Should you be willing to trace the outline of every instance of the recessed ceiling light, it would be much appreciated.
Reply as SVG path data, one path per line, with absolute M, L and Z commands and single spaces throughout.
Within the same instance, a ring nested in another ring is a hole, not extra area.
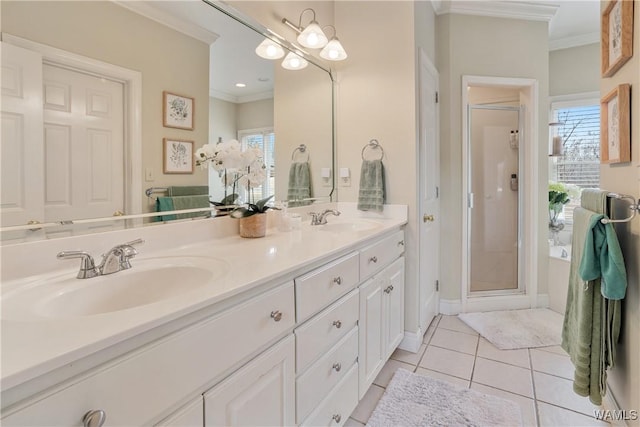
M 268 82 L 270 79 L 266 77 L 259 77 L 258 80 L 260 82 Z
M 246 87 L 246 84 L 242 83 L 236 83 L 235 86 L 239 88 L 243 88 Z

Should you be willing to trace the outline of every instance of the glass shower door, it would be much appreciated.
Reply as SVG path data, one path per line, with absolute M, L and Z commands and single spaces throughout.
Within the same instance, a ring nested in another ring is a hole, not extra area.
M 519 287 L 518 273 L 519 259 L 518 253 L 519 241 L 519 179 L 520 175 L 519 142 L 518 134 L 519 124 L 519 109 L 515 107 L 470 106 L 470 127 L 469 188 L 474 197 L 469 217 L 470 292 L 518 291 Z

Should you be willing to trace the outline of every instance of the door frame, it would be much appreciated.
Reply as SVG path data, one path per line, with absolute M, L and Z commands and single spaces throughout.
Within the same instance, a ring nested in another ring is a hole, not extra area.
M 126 214 L 135 214 L 142 213 L 142 201 L 143 197 L 141 169 L 142 159 L 142 73 L 49 46 L 3 32 L 1 41 L 23 48 L 40 53 L 45 63 L 92 75 L 117 81 L 124 85 L 124 204 Z
M 461 199 L 462 221 L 461 227 L 462 233 L 461 255 L 462 265 L 461 296 L 461 312 L 530 308 L 538 307 L 538 234 L 539 227 L 537 214 L 539 202 L 538 189 L 540 157 L 538 147 L 538 114 L 539 108 L 537 80 L 525 78 L 510 78 L 464 75 L 462 79 L 462 195 Z M 523 260 L 521 277 L 524 294 L 500 295 L 488 294 L 473 296 L 469 293 L 470 273 L 469 238 L 469 170 L 467 166 L 470 160 L 468 124 L 469 117 L 468 107 L 469 103 L 467 86 L 504 87 L 520 89 L 520 104 L 525 107 L 520 126 L 524 131 L 521 135 L 521 141 L 526 141 L 519 146 L 525 151 L 519 155 L 524 159 L 521 165 L 519 185 L 524 195 L 522 199 L 522 230 L 519 250 Z

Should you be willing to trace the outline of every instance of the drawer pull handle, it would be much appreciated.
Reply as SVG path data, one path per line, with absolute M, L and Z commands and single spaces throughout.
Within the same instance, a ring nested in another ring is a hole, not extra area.
M 402 240 L 398 242 L 398 246 L 404 246 L 404 244 L 405 244 L 403 240 Z
M 333 282 L 337 284 L 337 285 L 341 285 L 342 284 L 342 280 L 341 276 L 340 276 L 333 278 Z
M 334 326 L 338 329 L 340 329 L 342 325 L 341 321 L 339 320 L 337 320 L 333 322 L 333 326 Z
M 377 263 L 378 260 L 376 256 L 374 256 L 370 258 L 369 261 L 375 263 Z
M 341 415 L 339 414 L 334 414 L 332 418 L 336 423 L 340 423 L 341 419 Z
M 270 316 L 275 322 L 279 322 L 282 318 L 282 314 L 280 311 L 276 310 L 271 312 Z
M 106 419 L 106 415 L 105 411 L 101 410 L 89 410 L 83 417 L 83 423 L 84 427 L 102 427 Z
M 341 364 L 339 363 L 334 363 L 332 367 L 336 372 L 340 372 L 341 368 Z

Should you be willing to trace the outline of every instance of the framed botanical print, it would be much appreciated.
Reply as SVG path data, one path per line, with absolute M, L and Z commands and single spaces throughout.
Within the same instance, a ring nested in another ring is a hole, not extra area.
M 602 77 L 609 77 L 614 75 L 633 55 L 633 16 L 634 0 L 611 0 L 603 12 L 601 19 L 601 65 Z
M 163 94 L 163 126 L 167 127 L 190 130 L 194 130 L 194 98 L 179 95 L 164 91 Z
M 193 148 L 194 142 L 167 138 L 163 138 L 163 173 L 168 174 L 192 174 L 194 170 L 194 159 Z
M 631 161 L 630 148 L 631 144 L 630 99 L 630 84 L 621 84 L 601 99 L 601 124 L 600 157 L 601 163 L 622 163 Z

